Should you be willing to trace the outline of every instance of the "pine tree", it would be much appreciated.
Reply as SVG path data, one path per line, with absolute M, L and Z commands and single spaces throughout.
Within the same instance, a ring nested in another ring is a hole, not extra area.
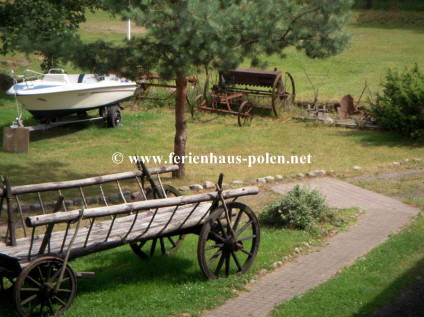
M 101 72 L 119 71 L 123 75 L 135 78 L 141 73 L 154 70 L 164 78 L 175 78 L 177 87 L 175 112 L 176 116 L 176 132 L 174 142 L 174 151 L 176 156 L 184 156 L 187 139 L 185 111 L 187 76 L 197 67 L 227 69 L 235 67 L 244 61 L 250 60 L 253 65 L 259 65 L 261 56 L 275 54 L 280 54 L 283 58 L 286 47 L 294 47 L 312 58 L 324 58 L 341 52 L 349 43 L 349 36 L 342 30 L 348 20 L 353 0 L 173 0 L 103 0 L 104 9 L 127 18 L 131 18 L 147 29 L 146 33 L 120 45 L 99 40 L 95 43 L 85 44 L 70 40 L 62 44 L 60 49 L 56 53 L 82 67 Z M 179 164 L 181 169 L 174 176 L 183 177 L 185 172 L 183 164 Z M 50 2 L 47 0 L 35 0 L 39 2 Z M 57 16 L 53 16 L 52 20 L 57 20 Z

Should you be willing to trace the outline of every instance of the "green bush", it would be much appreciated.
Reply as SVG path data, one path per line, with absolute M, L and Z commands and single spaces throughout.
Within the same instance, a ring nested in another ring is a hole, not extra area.
M 410 69 L 406 69 L 401 73 L 394 70 L 389 70 L 383 84 L 383 93 L 377 95 L 375 103 L 371 104 L 371 113 L 379 125 L 386 129 L 402 134 L 417 138 L 424 136 L 424 74 L 422 74 L 417 65 Z
M 328 208 L 325 203 L 325 198 L 317 191 L 296 185 L 281 199 L 267 206 L 260 215 L 260 221 L 266 225 L 277 226 L 283 226 L 295 229 L 307 229 L 312 227 L 323 218 Z

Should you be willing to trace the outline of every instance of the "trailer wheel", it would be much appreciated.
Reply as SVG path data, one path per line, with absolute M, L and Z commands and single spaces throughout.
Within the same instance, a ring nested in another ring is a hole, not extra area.
M 117 127 L 120 125 L 121 125 L 122 120 L 121 115 L 121 110 L 119 106 L 117 105 L 112 106 L 108 107 L 107 112 L 107 121 L 108 127 Z
M 170 255 L 176 252 L 180 247 L 184 240 L 185 236 L 183 235 L 179 235 L 177 236 L 171 236 L 156 238 L 149 240 L 144 240 L 135 242 L 130 244 L 132 251 L 143 260 L 147 260 L 156 255 Z M 180 191 L 176 188 L 168 184 L 164 184 L 163 188 L 165 192 L 165 197 L 169 198 L 172 197 L 177 197 L 182 195 Z M 158 198 L 154 193 L 152 189 L 148 188 L 145 192 L 146 198 L 149 200 Z M 142 200 L 144 199 L 143 195 L 140 193 L 136 196 L 136 200 Z
M 197 255 L 198 253 L 198 261 L 203 274 L 209 279 L 214 279 L 232 274 L 238 274 L 245 273 L 251 266 L 255 258 L 259 248 L 260 234 L 259 223 L 255 214 L 247 205 L 237 202 L 232 202 L 227 204 L 230 222 L 228 224 L 225 215 L 225 210 L 222 206 L 213 211 L 202 227 L 199 237 Z
M 64 263 L 62 259 L 55 257 L 48 256 L 39 258 L 29 264 L 21 273 L 17 279 L 14 290 L 14 299 L 18 309 L 19 314 L 23 317 L 44 316 L 60 316 L 69 308 L 72 303 L 76 293 L 77 285 L 75 273 L 67 264 L 65 268 Z M 61 274 L 64 268 L 63 279 L 61 279 Z

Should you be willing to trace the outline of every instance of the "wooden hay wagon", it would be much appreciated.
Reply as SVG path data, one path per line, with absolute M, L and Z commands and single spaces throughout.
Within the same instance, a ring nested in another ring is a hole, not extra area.
M 140 163 L 138 171 L 63 182 L 20 186 L 11 186 L 9 180 L 5 178 L 5 185 L 0 191 L 1 200 L 6 202 L 7 228 L 5 243 L 0 243 L 0 272 L 1 290 L 11 292 L 19 314 L 24 317 L 43 316 L 60 316 L 72 303 L 76 292 L 77 278 L 87 278 L 94 277 L 94 273 L 74 272 L 68 263 L 71 259 L 128 244 L 137 255 L 144 259 L 151 257 L 156 253 L 165 254 L 175 251 L 182 242 L 184 234 L 193 233 L 199 235 L 197 254 L 201 270 L 206 277 L 211 279 L 236 273 L 245 273 L 253 262 L 258 250 L 260 235 L 258 220 L 252 210 L 244 204 L 234 201 L 240 196 L 258 194 L 256 186 L 222 191 L 222 173 L 217 185 L 217 191 L 189 196 L 183 196 L 173 187 L 156 183 L 150 175 L 173 171 L 179 167 L 171 166 L 147 169 Z M 42 206 L 41 194 L 46 195 L 53 192 L 57 193 L 59 197 L 51 213 L 44 206 L 41 213 L 33 213 L 25 217 L 21 196 L 31 194 L 38 196 Z M 143 200 L 129 202 L 121 189 L 120 181 L 134 179 L 139 186 L 139 193 Z M 67 208 L 62 191 L 71 188 L 79 189 L 84 206 L 80 209 Z M 89 186 L 97 186 L 102 196 L 103 206 L 91 207 L 83 191 Z M 122 203 L 110 205 L 103 192 L 102 185 L 106 186 L 111 183 L 116 183 Z M 150 188 L 143 187 L 145 178 L 150 182 Z M 20 221 L 15 223 L 15 212 L 19 215 Z
M 226 72 L 219 72 L 219 83 L 213 86 L 210 96 L 199 95 L 196 99 L 196 109 L 213 112 L 227 113 L 237 115 L 239 126 L 250 124 L 256 109 L 267 109 L 272 111 L 277 118 L 283 105 L 286 101 L 294 103 L 296 93 L 294 80 L 290 73 L 283 73 L 276 70 L 272 71 L 239 69 L 234 69 Z

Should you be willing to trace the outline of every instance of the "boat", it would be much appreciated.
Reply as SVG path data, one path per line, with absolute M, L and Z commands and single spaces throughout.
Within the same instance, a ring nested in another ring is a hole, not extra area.
M 31 70 L 27 70 L 25 76 L 14 77 L 22 80 L 11 87 L 7 92 L 8 95 L 15 96 L 20 103 L 37 119 L 45 122 L 52 121 L 67 115 L 76 114 L 85 114 L 88 110 L 99 109 L 100 116 L 108 119 L 109 125 L 120 124 L 120 110 L 119 103 L 130 99 L 136 90 L 136 83 L 114 75 L 80 74 L 67 74 L 61 69 L 52 69 L 46 74 L 39 73 Z

